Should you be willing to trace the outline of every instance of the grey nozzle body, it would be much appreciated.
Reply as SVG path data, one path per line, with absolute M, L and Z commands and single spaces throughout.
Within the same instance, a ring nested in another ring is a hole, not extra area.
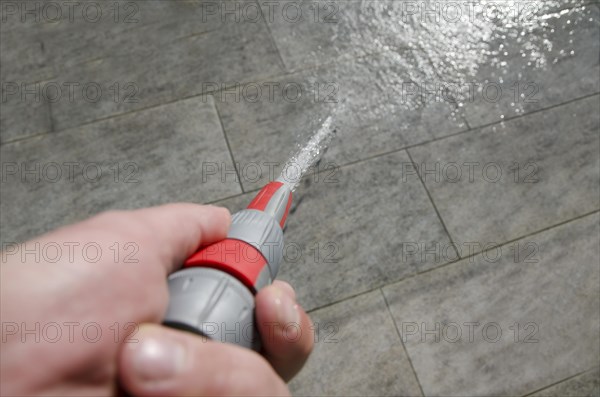
M 227 239 L 245 243 L 263 259 L 264 266 L 261 270 L 251 286 L 246 285 L 227 271 L 227 266 L 222 266 L 217 269 L 203 264 L 201 259 L 196 267 L 188 267 L 169 276 L 168 283 L 170 298 L 169 304 L 164 320 L 166 325 L 200 334 L 215 340 L 232 343 L 259 351 L 260 341 L 254 322 L 254 292 L 270 284 L 277 274 L 283 257 L 283 232 L 281 226 L 286 215 L 286 204 L 289 199 L 289 189 L 285 187 L 282 194 L 274 194 L 264 211 L 253 209 L 245 209 L 233 215 L 232 222 Z M 243 271 L 244 260 L 235 259 L 235 254 L 228 251 L 222 251 L 218 261 Z
M 168 279 L 170 298 L 169 307 L 163 323 L 172 327 L 194 332 L 213 339 L 236 344 L 245 347 L 257 350 L 261 344 L 254 326 L 254 297 L 250 290 L 234 277 L 220 270 L 203 267 L 192 267 L 174 273 Z

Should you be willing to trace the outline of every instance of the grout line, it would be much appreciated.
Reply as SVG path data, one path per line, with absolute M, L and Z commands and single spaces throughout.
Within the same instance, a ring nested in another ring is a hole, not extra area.
M 474 127 L 473 130 L 476 130 L 486 128 L 490 126 L 497 125 L 505 122 L 514 120 L 529 116 L 530 115 L 553 109 L 559 107 L 567 105 L 580 100 L 584 100 L 589 98 L 600 94 L 600 91 L 599 91 L 576 98 L 571 99 L 561 103 L 552 105 L 542 108 L 533 110 L 523 114 L 510 117 L 497 121 L 492 122 Z
M 183 96 L 178 98 L 120 113 L 109 115 L 85 122 L 53 132 L 59 132 L 84 126 L 100 121 L 106 120 L 149 109 L 200 96 L 213 95 L 223 90 L 229 89 L 238 85 L 248 84 L 249 82 L 244 83 L 236 82 L 230 86 L 226 85 L 221 89 L 215 91 L 195 93 L 187 96 Z M 376 55 L 383 54 L 388 50 L 382 50 L 355 56 L 339 57 L 334 59 L 330 62 L 308 65 L 309 66 L 288 70 L 286 66 L 283 74 L 277 74 L 269 76 L 257 76 L 256 81 L 267 81 L 264 79 L 280 79 L 301 72 L 324 68 L 336 63 L 343 62 L 349 62 Z M 0 146 L 17 142 L 41 136 L 47 134 L 47 132 L 44 132 L 3 142 L 0 142 Z M 600 2 L 591 0 L 583 4 L 568 5 L 560 10 L 569 10 L 579 8 L 583 6 L 594 5 L 600 6 Z M 537 112 L 533 111 L 519 116 L 475 127 L 475 129 L 486 127 L 490 125 L 496 124 L 516 118 L 525 116 Z M 413 51 L 413 48 L 401 46 L 394 49 L 399 50 L 404 50 Z M 275 46 L 279 60 L 285 65 L 276 44 Z M 465 132 L 472 130 L 466 118 L 461 117 L 465 122 L 468 128 Z M 594 93 L 586 96 L 575 99 L 575 100 L 582 99 L 598 94 Z M 274 41 L 270 28 L 265 21 L 271 38 Z M 156 0 L 159 1 L 188 1 L 186 0 Z M 571 100 L 555 106 L 573 102 Z M 453 134 L 445 136 L 446 137 L 453 136 Z M 550 109 L 554 106 L 552 106 L 545 109 Z M 254 0 L 257 4 L 259 0 Z M 422 52 L 429 58 L 425 52 Z M 264 14 L 262 18 L 264 22 Z
M 395 319 L 391 311 L 390 306 L 383 290 L 379 288 L 387 309 L 388 314 L 392 321 L 401 345 L 405 354 L 407 358 L 413 374 L 421 392 L 421 396 L 425 396 L 421 383 L 418 377 L 411 358 L 402 339 L 402 336 Z
M 122 113 L 112 114 L 105 117 L 101 117 L 90 121 L 85 121 L 80 124 L 61 129 L 54 133 L 59 133 L 84 127 L 91 125 L 95 123 L 114 119 L 126 116 L 135 113 L 157 108 L 163 106 L 170 105 L 180 101 L 184 101 L 190 99 L 203 96 L 208 97 L 210 93 L 204 93 L 202 94 L 196 94 L 162 102 L 158 104 L 154 104 L 127 111 Z M 35 134 L 1 143 L 0 146 L 2 146 L 29 139 L 48 134 L 46 132 L 45 132 Z
M 258 1 L 259 0 L 255 0 L 254 2 L 261 12 L 261 18 L 266 27 L 271 43 L 273 46 L 277 54 L 277 56 L 281 64 L 283 72 L 288 72 L 288 68 L 283 59 L 280 52 L 269 24 L 265 18 L 263 11 L 262 13 L 262 8 Z
M 243 193 L 237 194 L 230 196 L 224 197 L 219 199 L 204 203 L 202 204 L 210 205 L 214 205 L 214 204 L 222 201 L 231 199 L 236 198 L 242 196 L 246 194 L 255 193 L 259 191 L 260 191 L 261 188 L 255 188 L 257 189 L 250 190 Z
M 208 202 L 203 204 L 212 204 L 217 203 L 224 200 L 230 199 L 246 194 L 255 193 L 259 192 L 262 188 L 262 186 L 257 188 L 253 188 L 249 190 L 246 190 L 242 193 L 222 198 Z M 306 179 L 311 180 L 308 178 L 314 177 L 319 175 L 319 173 L 324 172 L 326 168 L 322 170 L 318 168 L 318 164 L 321 160 L 314 166 L 314 169 L 310 169 L 302 176 L 301 181 L 305 181 Z M 299 204 L 299 201 L 294 201 L 292 205 L 292 209 L 291 210 Z M 302 195 L 299 195 L 299 200 L 301 200 Z M 330 162 L 325 165 L 331 164 Z
M 240 175 L 237 165 L 234 158 L 233 152 L 230 145 L 222 120 L 220 113 L 216 104 L 216 101 L 213 96 L 213 106 L 220 124 L 227 147 L 236 173 L 236 175 L 242 194 L 245 193 Z
M 68 130 L 83 127 L 94 123 L 108 120 L 151 109 L 189 99 L 212 95 L 213 97 L 217 94 L 237 86 L 244 86 L 254 82 L 268 82 L 268 79 L 283 79 L 305 71 L 315 70 L 321 68 L 325 68 L 339 62 L 348 62 L 383 53 L 385 51 L 380 51 L 342 59 L 335 59 L 327 63 L 312 65 L 308 67 L 292 70 L 288 72 L 285 69 L 282 74 L 277 74 L 266 76 L 257 76 L 255 79 L 243 82 L 233 82 L 230 84 L 224 84 L 217 90 L 206 92 L 195 93 L 175 98 L 172 98 L 159 103 L 153 104 L 130 110 L 124 112 L 111 114 L 68 127 L 54 132 L 59 133 Z M 0 143 L 1 146 L 41 136 L 47 134 L 47 132 L 43 132 L 34 134 Z M 176 0 L 164 0 L 167 1 L 178 1 Z M 48 79 L 43 79 L 40 81 L 45 81 Z
M 381 285 L 376 286 L 354 294 L 348 296 L 343 298 L 311 309 L 306 311 L 307 315 L 317 311 L 330 307 L 343 302 L 359 297 L 359 296 L 368 294 L 394 283 L 402 281 L 410 277 L 406 277 L 399 280 L 389 284 Z
M 53 115 L 53 111 L 52 102 L 48 101 L 47 104 L 48 113 L 49 125 L 49 131 L 45 132 L 48 133 L 54 133 L 55 131 L 55 124 Z
M 545 390 L 562 383 L 590 372 L 594 371 L 598 368 L 597 367 L 593 367 L 565 378 L 558 381 L 542 387 L 526 394 L 522 396 L 525 397 L 530 396 L 541 391 Z
M 505 246 L 532 236 L 540 234 L 550 230 L 581 219 L 594 214 L 600 212 L 600 208 L 578 216 L 529 233 L 493 246 L 486 250 L 478 251 L 457 260 L 452 261 L 433 268 L 422 271 L 413 275 L 410 275 L 401 280 L 387 284 L 390 285 L 395 284 L 405 280 L 449 266 L 465 261 L 483 253 Z
M 520 115 L 475 127 L 471 129 L 467 129 L 418 143 L 417 144 L 407 145 L 400 148 L 368 156 L 364 158 L 352 161 L 339 166 L 340 169 L 357 164 L 405 150 L 427 145 L 431 143 L 440 141 L 468 133 L 475 133 L 489 127 L 518 119 L 566 105 L 598 95 L 600 95 L 600 92 L 596 92 L 555 105 L 545 108 L 539 109 Z
M 215 200 L 201 203 L 201 204 L 206 205 L 213 205 L 218 202 L 230 199 L 235 199 L 233 198 L 239 197 L 245 194 L 246 193 L 241 193 L 225 197 Z
M 461 258 L 454 241 L 436 205 L 431 194 L 430 193 L 421 175 L 420 174 L 419 169 L 408 150 L 405 150 L 408 156 L 411 163 L 417 172 L 417 174 L 422 185 L 427 194 L 428 197 L 441 223 L 443 228 L 449 239 L 454 251 L 459 259 Z
M 599 94 L 600 92 L 596 92 L 568 100 L 564 102 L 546 107 L 530 111 L 526 113 L 474 127 L 471 127 L 466 119 L 461 116 L 467 127 L 467 129 L 422 142 L 414 145 L 409 145 L 390 151 L 345 164 L 344 166 L 353 164 L 370 159 L 410 148 L 424 145 L 430 143 L 488 127 L 517 119 L 565 105 L 592 97 Z M 79 128 L 99 122 L 121 117 L 131 114 L 172 104 L 177 102 L 210 95 L 213 96 L 225 90 L 230 89 L 238 85 L 245 85 L 251 82 L 242 83 L 238 82 L 229 85 L 225 85 L 218 90 L 207 92 L 196 93 L 167 100 L 156 104 L 152 104 L 120 113 L 111 114 L 88 121 L 53 132 L 58 133 L 72 129 Z M 266 81 L 265 78 L 281 79 L 298 73 L 298 72 L 321 68 L 339 61 L 357 60 L 369 56 L 379 54 L 373 53 L 354 57 L 347 60 L 337 60 L 309 68 L 296 70 L 280 75 L 275 75 L 271 77 L 257 78 L 256 80 Z M 49 132 L 42 132 L 34 134 L 0 143 L 1 146 L 41 136 Z
M 502 247 L 515 242 L 550 230 L 584 218 L 600 212 L 600 208 L 595 210 L 541 229 L 518 237 L 496 245 L 486 250 L 476 252 L 464 257 L 423 271 L 408 275 L 404 277 L 384 285 L 380 285 L 354 294 L 335 301 L 330 302 L 320 306 L 308 310 L 307 313 L 311 313 L 360 296 L 374 291 L 378 289 L 393 285 L 398 284 L 407 280 L 418 277 L 424 274 L 432 272 L 458 264 L 483 253 Z

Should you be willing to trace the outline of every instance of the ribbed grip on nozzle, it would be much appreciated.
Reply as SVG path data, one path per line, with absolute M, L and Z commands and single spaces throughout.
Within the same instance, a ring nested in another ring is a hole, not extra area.
M 284 249 L 283 244 L 283 232 L 280 226 L 273 218 L 264 212 L 252 209 L 248 209 L 237 212 L 233 215 L 230 229 L 227 237 L 245 242 L 253 246 L 260 251 L 269 266 L 271 279 L 269 280 L 269 284 L 277 275 L 283 256 Z
M 231 343 L 259 351 L 260 341 L 254 323 L 254 297 L 247 287 L 231 275 L 219 270 L 205 267 L 192 267 L 177 272 L 168 277 L 168 283 L 170 299 L 164 323 L 169 326 L 193 332 L 213 339 Z

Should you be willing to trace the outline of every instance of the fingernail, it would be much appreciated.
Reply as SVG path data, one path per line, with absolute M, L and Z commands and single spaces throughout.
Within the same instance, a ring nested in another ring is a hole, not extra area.
M 186 355 L 185 348 L 178 342 L 167 337 L 161 337 L 161 335 L 152 335 L 145 338 L 139 337 L 140 343 L 131 346 L 134 350 L 133 366 L 135 374 L 140 381 L 153 383 L 170 379 L 176 376 L 183 371 L 185 363 Z
M 275 302 L 277 308 L 278 316 L 279 320 L 283 322 L 283 326 L 292 323 L 299 324 L 300 320 L 300 316 L 298 304 L 287 294 L 283 290 L 278 287 L 275 287 L 276 291 L 276 295 Z

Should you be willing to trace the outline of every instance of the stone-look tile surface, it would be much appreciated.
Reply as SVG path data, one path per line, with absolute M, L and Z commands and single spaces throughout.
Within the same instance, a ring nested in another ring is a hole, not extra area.
M 347 1 L 319 1 L 315 2 L 307 0 L 296 2 L 291 0 L 279 2 L 274 6 L 267 3 L 262 4 L 263 14 L 268 22 L 275 41 L 286 67 L 290 70 L 295 70 L 318 64 L 329 63 L 336 60 L 362 56 L 376 52 L 381 51 L 383 44 L 378 41 L 381 37 L 377 33 L 381 20 L 374 18 L 375 14 L 370 6 L 375 2 L 368 3 L 353 0 Z M 408 43 L 401 41 L 401 47 L 408 47 Z
M 2 38 L 2 71 L 0 76 L 3 83 L 32 83 L 42 81 L 42 89 L 49 84 L 57 84 L 61 89 L 62 96 L 51 105 L 55 130 L 61 130 L 118 114 L 149 107 L 199 94 L 211 87 L 250 81 L 281 73 L 282 69 L 277 51 L 270 39 L 267 26 L 261 18 L 254 22 L 246 19 L 222 19 L 218 2 L 208 2 L 217 9 L 208 16 L 206 2 L 151 1 L 119 3 L 121 22 L 114 23 L 115 3 L 101 5 L 105 16 L 96 23 L 80 17 L 73 22 L 39 23 L 25 30 L 20 27 L 8 31 Z M 29 136 L 32 128 L 26 129 L 20 125 L 27 123 L 26 113 L 12 111 L 5 124 L 10 127 L 2 130 L 2 141 Z M 129 17 L 137 19 L 137 23 L 124 23 Z M 44 128 L 35 128 L 36 132 L 46 132 Z M 137 7 L 136 13 L 131 13 L 133 5 Z
M 37 89 L 34 84 L 28 88 L 34 90 L 31 94 L 28 93 L 23 96 L 21 86 L 17 83 L 10 82 L 10 84 L 3 85 L 0 94 L 2 97 L 0 105 L 0 143 L 3 143 L 28 136 L 46 133 L 50 132 L 53 128 L 51 116 L 51 105 L 46 99 L 44 95 L 36 94 Z
M 531 395 L 531 397 L 596 397 L 600 396 L 600 370 L 597 368 L 545 389 Z
M 60 101 L 53 105 L 53 116 L 57 130 L 70 127 L 93 120 L 178 99 L 200 94 L 213 84 L 230 84 L 240 81 L 251 81 L 255 78 L 265 77 L 280 72 L 276 50 L 270 43 L 266 26 L 259 23 L 228 23 L 205 34 L 177 37 L 161 46 L 144 49 L 131 53 L 114 55 L 61 71 L 57 78 L 66 81 L 97 82 L 102 88 L 102 93 L 96 101 L 92 90 L 91 100 L 82 95 L 72 102 L 66 100 Z M 120 95 L 115 96 L 114 84 L 120 86 Z
M 3 96 L 9 83 L 78 83 L 71 101 L 66 87 L 57 103 L 12 95 L 0 103 L 0 132 L 2 175 L 0 194 L 0 234 L 2 242 L 21 240 L 109 208 L 130 208 L 174 201 L 215 202 L 236 211 L 246 206 L 256 192 L 242 194 L 231 157 L 235 158 L 245 191 L 257 189 L 275 176 L 297 144 L 305 141 L 327 114 L 337 111 L 338 137 L 326 154 L 318 181 L 310 175 L 297 191 L 286 231 L 286 253 L 279 277 L 294 284 L 300 301 L 319 325 L 315 352 L 304 371 L 289 385 L 296 395 L 421 395 L 420 390 L 379 290 L 383 286 L 398 325 L 413 322 L 433 328 L 435 322 L 499 322 L 504 333 L 498 344 L 482 341 L 450 343 L 419 343 L 419 336 L 406 333 L 408 350 L 426 395 L 538 394 L 543 395 L 598 395 L 598 370 L 571 377 L 598 365 L 598 213 L 502 246 L 502 256 L 496 263 L 481 255 L 390 285 L 397 281 L 455 260 L 450 242 L 417 175 L 412 172 L 406 152 L 373 157 L 464 130 L 501 120 L 599 92 L 598 5 L 581 6 L 589 0 L 554 0 L 527 2 L 520 20 L 475 18 L 457 22 L 428 19 L 423 10 L 443 5 L 439 2 L 370 1 L 228 2 L 240 18 L 222 16 L 223 1 L 134 1 L 91 2 L 103 7 L 103 18 L 93 23 L 76 11 L 74 21 L 21 21 L 10 17 L 0 24 L 0 82 Z M 470 253 L 466 242 L 504 242 L 599 209 L 598 96 L 408 150 L 418 164 L 435 173 L 420 170 L 436 205 L 463 255 Z M 492 83 L 502 88 L 500 99 L 484 101 L 480 90 L 465 99 L 464 90 L 440 97 L 443 83 Z M 462 164 L 462 183 L 451 183 L 453 168 L 446 168 L 437 183 L 434 162 Z M 514 343 L 513 322 L 519 322 L 521 340 L 530 332 L 527 322 L 536 322 L 538 343 Z M 482 180 L 482 166 L 491 161 L 500 165 L 504 176 L 499 183 Z M 254 83 L 213 96 L 180 100 L 235 83 Z M 103 92 L 96 101 L 82 97 L 82 85 L 99 83 Z M 519 180 L 539 179 L 538 183 L 514 183 L 514 161 L 519 164 Z M 326 163 L 347 164 L 366 159 L 332 174 Z M 471 183 L 464 162 L 480 162 Z M 263 8 L 263 18 L 251 20 L 256 4 Z M 219 115 L 234 153 L 227 150 Z M 295 101 L 297 83 L 302 86 L 302 96 Z M 96 164 L 101 166 L 102 178 L 96 182 Z M 52 183 L 57 163 L 62 175 Z M 514 99 L 515 83 L 524 97 Z M 74 177 L 69 176 L 69 163 L 75 163 Z M 293 20 L 299 4 L 303 18 Z M 256 84 L 262 96 L 255 102 Z M 35 170 L 21 177 L 21 169 Z
M 333 175 L 320 173 L 318 182 L 310 176 L 304 180 L 311 185 L 300 187 L 294 197 L 295 202 L 286 225 L 284 262 L 281 268 L 279 278 L 290 282 L 297 290 L 298 299 L 308 309 L 316 308 L 389 283 L 412 274 L 438 266 L 448 261 L 447 257 L 426 255 L 418 247 L 424 244 L 431 246 L 436 243 L 447 248 L 449 241 L 419 179 L 409 179 L 405 184 L 401 182 L 402 165 L 411 162 L 404 152 L 399 152 L 342 168 Z M 251 201 L 253 195 L 249 194 L 244 197 L 217 203 L 227 206 L 234 211 L 241 209 Z
M 264 13 L 287 68 L 294 70 L 354 57 L 369 55 L 390 48 L 394 49 L 428 47 L 432 55 L 443 55 L 448 64 L 472 50 L 474 57 L 486 44 L 485 40 L 491 37 L 487 34 L 496 32 L 500 35 L 510 22 L 530 22 L 533 12 L 548 13 L 587 3 L 587 0 L 551 0 L 541 3 L 521 1 L 516 18 L 510 19 L 517 9 L 514 2 L 507 7 L 500 5 L 495 9 L 487 9 L 491 17 L 485 18 L 480 15 L 485 11 L 480 2 L 447 4 L 434 0 L 427 0 L 416 2 L 389 0 L 348 0 L 338 1 L 284 0 L 275 4 L 261 3 Z M 457 48 L 455 44 L 468 44 L 466 48 Z M 449 51 L 444 52 L 444 47 L 449 47 Z
M 84 1 L 77 5 L 73 3 L 70 11 L 68 4 L 57 3 L 42 9 L 41 13 L 27 14 L 23 23 L 19 10 L 6 16 L 3 25 L 8 37 L 2 41 L 11 46 L 25 42 L 40 42 L 43 46 L 40 55 L 47 73 L 56 75 L 66 66 L 72 66 L 118 54 L 126 54 L 150 48 L 157 49 L 181 37 L 203 34 L 219 28 L 224 24 L 217 7 L 218 1 L 174 1 L 152 0 L 136 1 L 124 0 L 109 2 L 98 2 Z M 9 58 L 5 63 L 11 72 L 22 78 L 29 75 L 26 70 L 22 71 L 17 68 L 13 58 Z M 59 6 L 62 17 L 55 17 Z M 35 22 L 35 16 L 39 16 L 39 21 Z
M 3 6 L 1 61 L 2 69 L 0 73 L 3 80 L 31 82 L 58 77 L 65 67 L 71 67 L 112 56 L 128 54 L 151 50 L 158 51 L 163 47 L 180 38 L 192 35 L 200 35 L 220 28 L 227 23 L 218 12 L 212 12 L 211 6 L 217 10 L 218 1 L 205 2 L 199 1 L 164 1 L 160 0 L 134 1 L 127 0 L 108 2 L 52 3 L 48 6 L 28 1 L 11 2 Z M 15 11 L 13 4 L 19 5 Z
M 368 56 L 386 50 L 396 51 L 401 57 L 403 48 L 420 48 L 427 55 L 419 63 L 419 69 L 428 69 L 426 81 L 422 83 L 420 92 L 426 102 L 446 102 L 460 105 L 464 115 L 472 127 L 489 123 L 587 95 L 600 91 L 598 54 L 599 16 L 598 7 L 586 0 L 552 0 L 541 2 L 521 1 L 483 5 L 479 2 L 445 4 L 439 1 L 404 2 L 395 0 L 314 2 L 309 0 L 301 2 L 284 2 L 279 5 L 279 13 L 264 6 L 265 14 L 272 16 L 269 23 L 283 60 L 290 71 L 360 56 Z M 304 18 L 298 21 L 293 17 L 299 8 Z M 443 95 L 444 87 L 449 87 L 448 96 Z
M 0 143 L 33 135 L 49 132 L 52 127 L 50 109 L 45 96 L 41 94 L 41 80 L 47 79 L 50 74 L 46 66 L 47 58 L 45 57 L 42 42 L 34 38 L 24 39 L 21 32 L 6 31 L 2 33 L 0 40 Z M 19 73 L 23 76 L 29 76 L 27 86 L 22 87 L 23 80 L 18 78 Z M 0 7 L 4 7 L 3 3 Z
M 600 348 L 598 337 L 600 329 L 598 284 L 600 280 L 598 265 L 600 216 L 596 213 L 519 241 L 487 256 L 480 255 L 384 288 L 384 292 L 425 395 L 431 396 L 498 395 L 522 395 L 596 366 Z M 535 245 L 535 254 L 526 261 L 524 256 L 515 257 L 514 251 L 524 249 L 528 243 Z M 467 323 L 476 323 L 471 334 Z M 519 324 L 519 334 L 514 331 L 515 323 Z M 426 335 L 424 329 L 435 331 Z
M 49 136 L 34 138 L 5 145 L 1 148 L 3 179 L 0 194 L 0 218 L 2 241 L 20 241 L 64 224 L 70 223 L 107 209 L 132 208 L 181 201 L 201 202 L 214 200 L 241 192 L 239 184 L 234 182 L 223 183 L 218 179 L 207 179 L 200 164 L 213 162 L 233 168 L 213 102 L 204 103 L 197 99 L 190 99 L 69 130 Z
M 420 389 L 380 291 L 378 290 L 311 313 L 315 331 L 315 349 L 303 370 L 289 385 L 293 395 L 304 396 L 335 395 L 348 396 L 391 395 L 398 396 L 421 396 Z
M 481 63 L 476 73 L 462 81 L 467 82 L 476 82 L 477 86 L 472 93 L 464 93 L 464 115 L 471 127 L 487 124 L 542 108 L 562 103 L 600 91 L 600 61 L 598 55 L 600 51 L 600 9 L 595 5 L 586 5 L 559 12 L 544 9 L 530 26 L 526 25 L 504 31 L 488 44 L 491 53 L 490 62 Z M 447 65 L 434 65 L 444 76 Z
M 533 114 L 497 125 L 459 135 L 409 150 L 441 215 L 453 240 L 467 251 L 469 243 L 502 243 L 596 210 L 600 207 L 599 197 L 600 161 L 598 154 L 600 140 L 599 96 L 594 96 L 553 109 Z
M 37 82 L 41 80 L 49 78 L 53 75 L 53 69 L 48 63 L 48 55 L 44 49 L 44 45 L 39 36 L 32 34 L 27 34 L 28 30 L 24 29 L 6 31 L 2 33 L 0 49 L 0 79 L 3 83 L 20 81 Z M 30 29 L 36 29 L 35 26 Z
M 261 83 L 260 88 L 251 85 L 241 89 L 239 97 L 229 94 L 216 94 L 215 98 L 235 159 L 241 170 L 256 162 L 274 162 L 278 171 L 299 142 L 306 142 L 328 115 L 333 114 L 338 133 L 323 162 L 334 162 L 339 165 L 398 149 L 466 129 L 466 124 L 452 114 L 453 109 L 448 103 L 431 103 L 423 106 L 411 96 L 403 96 L 402 83 L 413 84 L 424 79 L 425 75 L 417 66 L 417 59 L 423 55 L 418 52 L 406 50 L 401 53 L 389 52 L 375 56 L 341 62 L 331 66 L 290 75 L 278 80 Z M 246 190 L 257 188 L 268 181 L 269 172 L 264 172 L 261 179 L 244 178 L 243 185 Z M 271 96 L 267 83 L 272 84 L 273 93 Z M 262 165 L 263 170 L 267 171 L 267 165 Z

